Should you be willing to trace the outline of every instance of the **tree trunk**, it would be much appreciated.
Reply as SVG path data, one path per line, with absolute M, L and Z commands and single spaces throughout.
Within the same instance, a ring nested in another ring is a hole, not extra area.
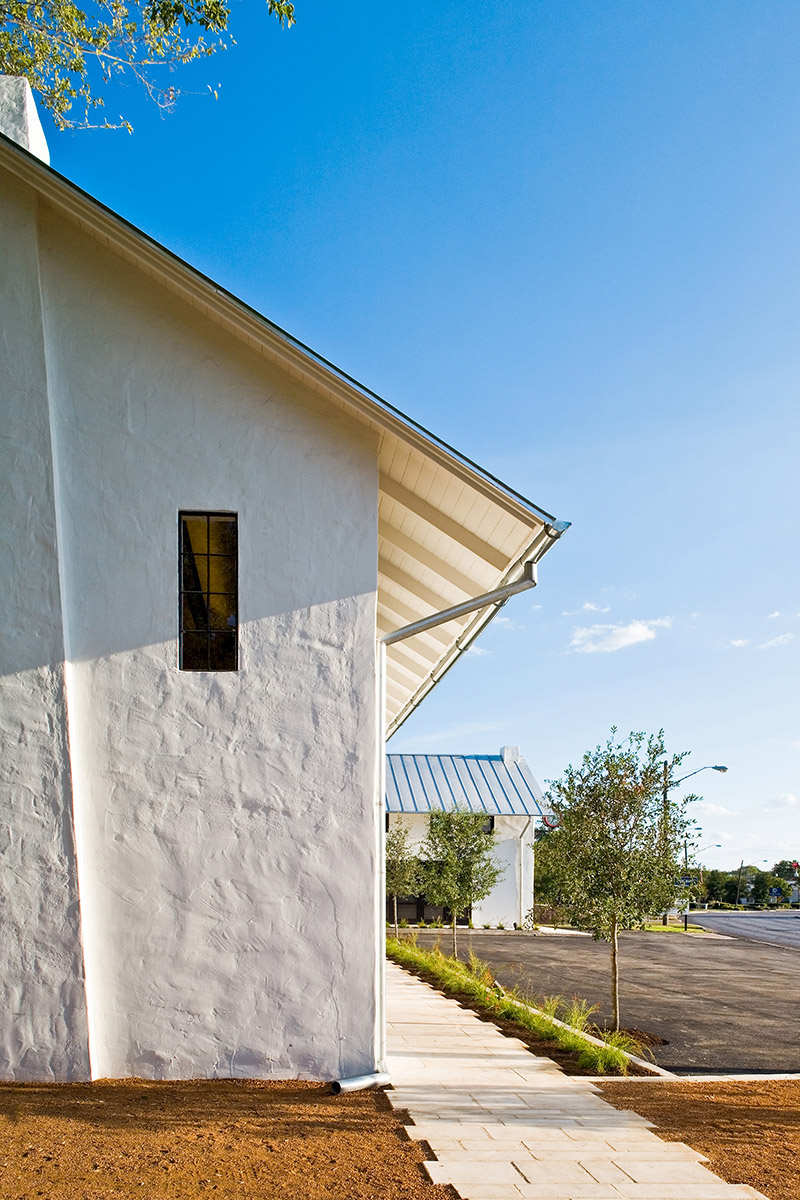
M 454 959 L 458 957 L 457 944 L 457 917 L 455 911 L 452 920 L 452 935 L 453 955 Z
M 620 1029 L 619 995 L 618 941 L 618 928 L 615 920 L 612 924 L 611 949 L 611 988 L 612 1010 L 613 1027 L 616 1032 Z
M 395 937 L 398 941 L 399 939 L 398 916 L 397 911 L 397 898 L 396 894 L 393 898 L 394 922 Z

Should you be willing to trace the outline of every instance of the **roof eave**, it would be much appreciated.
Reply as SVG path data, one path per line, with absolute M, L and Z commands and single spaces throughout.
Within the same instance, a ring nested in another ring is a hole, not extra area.
M 555 517 L 510 487 L 273 322 L 4 135 L 0 134 L 0 163 L 48 200 L 52 205 L 102 239 L 128 259 L 132 259 L 196 307 L 200 307 L 221 324 L 230 327 L 290 373 L 304 378 L 314 389 L 328 394 L 361 418 L 404 439 L 522 519 L 532 516 L 551 527 L 558 524 Z

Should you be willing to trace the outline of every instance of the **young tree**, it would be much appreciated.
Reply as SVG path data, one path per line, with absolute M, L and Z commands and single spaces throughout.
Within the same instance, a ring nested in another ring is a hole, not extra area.
M 740 884 L 739 875 L 739 871 L 728 874 L 722 884 L 722 900 L 726 903 L 734 905 L 739 902 L 740 894 Z
M 548 908 L 558 910 L 560 904 L 559 881 L 557 863 L 552 861 L 550 852 L 552 829 L 547 825 L 540 825 L 535 828 L 533 848 L 534 866 L 533 908 L 525 915 L 524 928 L 536 928 L 538 923 L 538 910 Z
M 619 931 L 643 926 L 648 916 L 669 909 L 681 890 L 679 864 L 690 824 L 684 812 L 691 796 L 679 801 L 670 798 L 673 776 L 686 754 L 666 758 L 662 733 L 647 738 L 641 733 L 631 733 L 625 741 L 617 742 L 614 727 L 606 744 L 586 753 L 578 769 L 570 765 L 561 780 L 550 784 L 547 797 L 558 827 L 547 837 L 551 868 L 557 876 L 559 896 L 572 919 L 588 928 L 596 940 L 606 940 L 610 943 L 613 1028 L 619 1029 Z
M 750 894 L 750 900 L 756 904 L 763 904 L 771 901 L 770 889 L 779 888 L 781 893 L 774 899 L 779 901 L 783 899 L 789 899 L 791 895 L 791 884 L 776 873 L 756 871 L 752 883 Z
M 718 902 L 724 900 L 724 890 L 726 882 L 731 878 L 730 873 L 717 869 L 711 869 L 704 872 L 703 877 L 707 897 L 709 901 L 714 901 Z
M 482 814 L 456 810 L 430 812 L 427 837 L 423 846 L 425 895 L 429 902 L 448 908 L 451 912 L 453 957 L 457 957 L 457 920 L 469 907 L 487 896 L 503 874 L 504 868 L 499 865 L 493 856 L 494 832 L 484 832 L 485 818 Z
M 386 835 L 385 850 L 386 892 L 393 899 L 393 909 L 395 936 L 399 936 L 397 908 L 398 896 L 406 896 L 415 894 L 420 883 L 420 871 L 419 860 L 412 853 L 409 844 L 409 831 L 402 823 L 392 825 Z
M 89 127 L 89 113 L 104 103 L 102 95 L 92 90 L 126 74 L 133 77 L 162 109 L 172 108 L 177 94 L 175 87 L 158 79 L 164 73 L 225 48 L 230 11 L 229 0 L 118 0 L 78 6 L 71 0 L 0 0 L 0 73 L 26 77 L 60 128 Z M 266 0 L 267 12 L 288 27 L 294 24 L 294 5 L 283 0 Z M 84 118 L 76 122 L 67 115 L 76 98 L 84 104 Z M 122 117 L 117 123 L 103 122 L 105 128 L 132 128 Z

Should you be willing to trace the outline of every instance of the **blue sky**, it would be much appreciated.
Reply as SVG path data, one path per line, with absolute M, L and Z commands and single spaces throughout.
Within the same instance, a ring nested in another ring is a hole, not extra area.
M 518 743 L 540 779 L 554 778 L 610 731 L 665 728 L 670 749 L 692 751 L 685 768 L 724 762 L 729 772 L 702 774 L 701 844 L 724 843 L 700 856 L 711 866 L 796 856 L 800 850 L 800 606 L 798 440 L 800 381 L 800 9 L 793 0 L 664 3 L 659 0 L 502 0 L 482 8 L 453 0 L 422 6 L 388 4 L 355 10 L 317 0 L 297 0 L 298 26 L 283 33 L 258 4 L 233 2 L 234 48 L 174 79 L 187 92 L 165 120 L 131 87 L 107 91 L 107 110 L 131 118 L 136 132 L 57 133 L 45 119 L 53 166 L 572 527 L 542 565 L 538 590 L 517 598 L 391 741 L 392 750 L 487 752 Z

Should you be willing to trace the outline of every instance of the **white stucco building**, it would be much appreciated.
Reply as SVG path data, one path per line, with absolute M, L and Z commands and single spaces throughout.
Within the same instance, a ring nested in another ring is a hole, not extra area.
M 336 1078 L 376 1069 L 382 1061 L 382 863 L 384 737 L 407 716 L 496 611 L 495 603 L 469 610 L 468 598 L 508 585 L 516 587 L 563 531 L 559 524 L 64 179 L 44 164 L 25 83 L 0 80 L 0 115 L 14 140 L 0 135 L 0 506 L 0 584 L 5 626 L 0 651 L 0 848 L 0 1078 L 20 1080 L 220 1076 Z M 381 636 L 455 604 L 462 615 L 382 648 Z
M 495 834 L 494 857 L 504 872 L 490 895 L 472 907 L 471 918 L 476 928 L 484 924 L 522 927 L 523 921 L 533 904 L 534 866 L 534 824 L 545 815 L 542 789 L 516 746 L 503 746 L 498 755 L 391 754 L 387 755 L 386 788 L 387 829 L 399 823 L 408 830 L 410 848 L 419 853 L 426 838 L 430 811 L 467 811 L 484 815 L 487 829 Z M 440 912 L 417 897 L 398 906 L 398 915 L 411 921 L 441 916 Z

